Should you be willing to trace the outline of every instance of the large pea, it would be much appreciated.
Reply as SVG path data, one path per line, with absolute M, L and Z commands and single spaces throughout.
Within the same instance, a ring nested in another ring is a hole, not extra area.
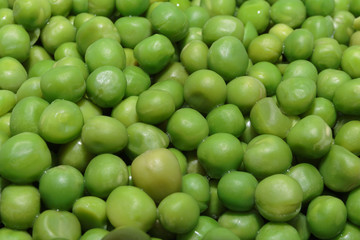
M 180 56 L 181 61 L 185 68 L 190 74 L 198 70 L 205 69 L 207 68 L 208 62 L 207 58 L 208 54 L 208 47 L 203 41 L 199 40 L 194 40 L 185 45 L 185 46 L 182 50 Z
M 12 57 L 16 59 L 20 62 L 23 62 L 28 59 L 30 51 L 30 39 L 29 35 L 26 31 L 23 26 L 15 24 L 9 24 L 0 28 L 0 57 Z
M 356 78 L 360 77 L 360 72 L 359 68 L 356 67 L 360 61 L 360 46 L 355 45 L 347 48 L 343 53 L 341 61 L 341 66 L 343 70 L 344 71 L 349 74 L 352 78 Z
M 308 59 L 311 55 L 313 50 L 314 40 L 312 33 L 306 29 L 297 29 L 290 33 L 284 42 L 284 53 L 288 61 L 292 61 L 300 59 Z
M 276 23 L 283 23 L 288 25 L 292 28 L 296 28 L 300 26 L 306 18 L 306 9 L 304 4 L 303 1 L 299 0 L 277 0 L 271 7 L 271 19 Z
M 282 45 L 283 45 L 281 41 L 277 36 L 267 33 L 260 35 L 253 39 L 249 45 L 248 50 L 248 54 L 253 63 L 255 63 L 263 61 L 267 61 L 272 63 L 276 63 L 279 59 L 281 55 L 282 51 Z
M 146 18 L 142 17 L 130 16 L 132 17 L 123 17 L 116 20 L 115 25 L 120 34 L 121 38 L 121 45 L 126 48 L 133 48 L 141 41 L 150 36 L 151 36 L 152 32 L 151 25 L 150 21 Z
M 256 29 L 258 33 L 263 33 L 266 29 L 268 26 L 270 22 L 270 5 L 267 1 L 263 1 L 251 0 L 243 3 L 239 8 L 237 13 L 237 17 L 245 24 L 249 22 L 253 24 Z
M 312 16 L 306 19 L 303 23 L 301 27 L 309 30 L 313 35 L 315 40 L 319 38 L 326 37 L 331 37 L 334 31 L 334 28 L 332 20 L 329 16 L 325 16 L 327 17 L 316 15 L 318 16 Z
M 340 70 L 332 69 L 325 69 L 319 73 L 318 78 L 316 83 L 317 85 L 317 96 L 325 98 L 331 101 L 332 101 L 335 92 L 338 87 L 344 83 L 352 79 L 351 78 L 346 72 Z
M 314 48 L 312 53 L 311 60 L 317 68 L 320 71 L 331 68 L 332 69 L 338 69 L 340 66 L 341 61 L 342 57 L 342 52 L 341 48 L 339 44 L 335 39 L 329 38 L 320 38 L 315 41 Z
M 42 28 L 46 24 L 49 19 L 51 15 L 51 6 L 49 1 L 43 0 L 35 0 L 29 1 L 25 0 L 22 0 L 14 2 L 13 7 L 14 18 L 16 23 L 22 25 L 26 30 L 32 31 L 38 28 Z

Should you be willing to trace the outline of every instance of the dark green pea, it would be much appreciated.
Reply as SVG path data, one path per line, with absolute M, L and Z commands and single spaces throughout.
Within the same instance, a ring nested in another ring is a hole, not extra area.
M 334 34 L 334 39 L 336 39 L 339 43 L 340 44 L 348 44 L 353 33 L 354 32 L 353 25 L 355 18 L 350 12 L 346 11 L 337 11 L 336 13 L 335 11 L 333 18 L 335 31 Z
M 126 48 L 133 48 L 141 41 L 148 37 L 152 34 L 151 24 L 149 20 L 147 18 L 141 17 L 131 16 L 133 17 L 122 17 L 118 19 L 115 23 L 115 25 L 121 37 L 121 45 Z
M 284 44 L 284 56 L 285 54 L 287 60 L 291 62 L 295 60 L 302 59 L 308 59 L 311 55 L 313 51 L 314 42 L 314 38 L 311 32 L 306 29 L 297 29 L 290 33 L 289 36 L 285 39 Z
M 259 34 L 264 32 L 268 26 L 270 22 L 270 4 L 266 1 L 251 0 L 244 2 L 239 8 L 237 13 L 237 17 L 245 24 L 249 22 L 251 22 L 254 26 Z
M 185 13 L 189 22 L 189 27 L 197 27 L 202 28 L 207 20 L 210 18 L 210 14 L 209 13 L 205 8 L 198 6 L 191 6 L 185 10 Z
M 304 21 L 306 18 L 306 8 L 302 0 L 277 0 L 271 7 L 271 19 L 276 23 L 283 23 L 288 25 L 292 28 L 296 28 L 300 26 Z
M 360 99 L 357 93 L 358 90 L 360 86 L 360 78 L 358 78 L 353 80 L 345 82 L 336 89 L 334 95 L 333 100 L 336 110 L 342 113 L 350 115 L 354 115 L 356 116 L 360 115 Z
M 313 35 L 315 40 L 321 38 L 326 37 L 330 37 L 333 35 L 334 29 L 333 22 L 330 16 L 325 16 L 327 17 L 321 16 L 311 16 L 304 21 L 301 27 L 309 30 Z
M 352 79 L 351 78 L 346 72 L 340 70 L 332 69 L 325 69 L 319 73 L 318 78 L 316 83 L 317 85 L 317 96 L 325 98 L 331 101 L 332 101 L 335 92 L 338 87 L 344 83 Z

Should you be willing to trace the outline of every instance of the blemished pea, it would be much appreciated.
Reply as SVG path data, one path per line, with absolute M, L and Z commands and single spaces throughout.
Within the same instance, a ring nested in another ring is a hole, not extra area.
M 207 69 L 203 69 L 195 72 L 190 75 L 186 80 L 184 84 L 184 96 L 185 102 L 189 104 L 193 109 L 197 110 L 202 113 L 207 113 L 211 111 L 215 107 L 224 103 L 226 99 L 226 84 L 223 78 L 219 74 L 214 71 Z
M 206 117 L 209 127 L 210 132 L 208 133 L 211 135 L 217 133 L 229 133 L 237 137 L 241 136 L 245 129 L 245 121 L 243 115 L 240 110 L 236 105 L 232 104 L 225 104 L 211 110 Z
M 346 72 L 340 70 L 332 69 L 325 69 L 319 73 L 318 78 L 316 83 L 317 85 L 317 96 L 325 98 L 331 101 L 332 101 L 335 92 L 338 87 L 344 83 L 352 79 L 351 78 Z
M 80 238 L 81 234 L 81 226 L 79 221 L 76 216 L 72 213 L 67 211 L 49 210 L 45 210 L 37 217 L 34 223 L 32 237 L 35 239 L 62 239 L 66 239 L 75 240 Z
M 262 179 L 272 175 L 277 174 L 283 173 L 290 168 L 292 161 L 292 154 L 291 150 L 284 140 L 283 141 L 280 137 L 268 134 L 263 134 L 252 139 L 248 144 L 244 154 L 244 164 L 246 171 L 252 174 L 258 179 Z
M 290 0 L 292 1 L 284 0 L 277 0 L 271 7 L 270 15 L 272 20 L 276 23 L 283 23 L 288 25 L 292 28 L 296 28 L 300 26 L 306 18 L 306 8 L 302 0 Z
M 0 27 L 1 27 L 8 24 L 13 24 L 14 22 L 14 18 L 12 9 L 6 8 L 0 8 Z M 6 0 L 4 1 L 8 2 Z
M 273 64 L 269 62 L 259 62 L 249 67 L 247 75 L 255 78 L 261 81 L 264 85 L 266 89 L 266 96 L 273 96 L 276 92 L 276 90 L 278 86 L 282 79 L 282 76 L 280 70 Z
M 169 93 L 173 99 L 174 100 L 175 108 L 178 109 L 183 105 L 184 101 L 183 90 L 184 88 L 182 84 L 178 81 L 172 79 L 168 79 L 168 80 L 159 81 L 151 85 L 150 89 L 155 89 L 162 90 Z
M 326 238 L 330 239 L 341 233 L 345 226 L 347 217 L 347 213 L 345 205 L 339 198 L 327 195 L 319 196 L 311 201 L 308 207 L 306 217 L 307 215 L 307 221 L 309 225 L 310 232 L 316 237 L 321 238 Z
M 314 40 L 325 37 L 331 37 L 334 31 L 334 28 L 332 20 L 329 15 L 325 17 L 323 16 L 315 15 L 317 16 L 312 16 L 308 18 L 302 23 L 301 28 L 304 28 L 308 30 L 313 34 L 314 38 Z
M 148 9 L 150 2 L 149 0 L 115 0 L 115 4 L 116 8 L 120 13 L 121 15 L 126 16 L 139 16 L 141 15 Z
M 23 26 L 16 24 L 8 24 L 0 28 L 0 57 L 12 57 L 16 59 L 20 62 L 24 62 L 29 56 L 30 48 L 30 39 L 29 35 L 26 31 Z
M 131 159 L 133 159 L 145 152 L 152 149 L 161 148 L 167 148 L 169 144 L 169 139 L 167 135 L 160 129 L 155 126 L 141 122 L 137 122 L 132 124 L 127 128 L 128 136 L 128 143 L 125 148 L 125 152 L 127 156 Z
M 184 175 L 182 178 L 182 186 L 181 191 L 190 195 L 196 200 L 199 206 L 200 212 L 203 212 L 208 208 L 208 204 L 210 200 L 210 188 L 209 181 L 206 177 L 201 175 L 197 173 L 191 173 Z
M 140 66 L 146 72 L 150 74 L 158 73 L 165 68 L 165 67 L 169 62 L 173 56 L 175 52 L 175 50 L 171 42 L 168 38 L 163 35 L 155 34 L 143 40 L 136 45 L 134 49 L 134 55 Z
M 310 115 L 303 118 L 296 123 L 294 127 L 291 128 L 289 132 L 286 140 L 292 151 L 295 156 L 300 157 L 311 160 L 319 159 L 327 154 L 329 151 L 333 142 L 332 133 L 331 129 L 322 118 L 316 115 Z
M 108 65 L 106 66 L 101 66 L 95 69 L 89 76 L 86 80 L 86 93 L 90 100 L 100 107 L 106 108 L 113 107 L 120 103 L 125 95 L 126 87 L 126 79 L 124 74 L 122 70 L 117 67 Z
M 272 134 L 280 137 L 281 138 L 285 138 L 289 131 L 292 126 L 292 122 L 289 117 L 282 113 L 282 112 L 275 101 L 275 99 L 271 97 L 267 97 L 257 101 L 251 110 L 250 115 L 251 126 L 255 129 L 256 133 L 261 134 Z
M 360 121 L 354 120 L 348 122 L 341 126 L 337 133 L 335 137 L 335 144 L 338 145 L 342 146 L 356 155 L 360 155 L 360 147 L 358 138 L 359 138 L 360 125 Z
M 194 198 L 190 195 L 186 193 L 181 192 L 177 192 L 169 195 L 161 201 L 158 207 L 158 211 L 160 222 L 164 228 L 171 232 L 175 233 L 180 234 L 188 232 L 195 227 L 198 221 L 200 214 L 200 210 L 198 204 Z
M 269 29 L 269 33 L 274 35 L 278 37 L 283 43 L 287 37 L 295 30 L 286 24 L 284 23 L 277 23 Z
M 181 52 L 180 57 L 181 61 L 185 68 L 190 74 L 198 70 L 205 69 L 207 69 L 207 64 L 208 46 L 202 41 L 198 40 L 194 40 L 185 45 Z
M 282 43 L 280 39 L 274 35 L 267 33 L 260 35 L 253 39 L 249 45 L 248 49 L 248 53 L 249 57 L 254 64 L 258 62 L 265 61 L 273 63 L 276 63 L 279 59 L 282 52 Z
M 360 100 L 357 93 L 357 90 L 360 86 L 360 78 L 358 78 L 350 81 L 348 81 L 340 85 L 335 91 L 333 99 L 333 102 L 335 106 L 336 110 L 344 114 L 359 116 L 360 102 Z M 347 103 L 351 102 L 351 104 Z
M 212 43 L 211 47 L 209 48 L 208 55 L 208 68 L 214 71 L 223 77 L 226 82 L 227 82 L 237 77 L 245 75 L 246 71 L 248 67 L 249 59 L 247 54 L 245 48 L 242 43 L 238 38 L 231 36 L 224 36 Z
M 337 192 L 348 192 L 360 186 L 359 181 L 359 176 L 355 173 L 360 170 L 360 162 L 358 161 L 358 157 L 344 147 L 336 145 L 332 145 L 330 149 L 328 154 L 324 157 L 320 163 L 319 168 L 320 173 L 323 177 L 325 186 L 330 189 Z
M 213 228 L 219 226 L 218 222 L 214 219 L 208 216 L 200 215 L 197 225 L 191 230 L 189 232 L 182 234 L 178 234 L 177 236 L 178 240 L 184 240 L 197 239 L 199 236 L 200 238 L 202 237 L 209 231 Z
M 124 125 L 118 120 L 114 118 L 107 116 L 101 115 L 99 116 L 95 116 L 87 121 L 84 125 L 81 132 L 81 138 L 83 143 L 87 149 L 91 152 L 95 154 L 108 153 L 115 153 L 120 151 L 126 146 L 128 142 L 128 138 L 126 129 Z M 97 127 L 101 125 L 101 128 Z
M 338 43 L 335 39 L 329 38 L 320 38 L 315 41 L 314 48 L 312 53 L 311 60 L 317 68 L 319 72 L 320 71 L 330 68 L 333 69 L 337 69 L 340 67 L 342 56 L 342 51 L 339 44 Z
M 347 48 L 343 53 L 341 61 L 341 66 L 343 70 L 353 78 L 356 78 L 360 77 L 360 72 L 359 68 L 354 67 L 359 63 L 360 59 L 360 46 L 355 45 Z
M 318 73 L 317 69 L 313 63 L 309 61 L 305 60 L 296 60 L 292 62 L 291 62 L 286 68 L 283 74 L 283 80 L 294 77 L 302 77 L 311 79 L 315 82 L 316 82 L 318 77 Z
M 136 103 L 138 99 L 138 96 L 131 96 L 123 100 L 116 106 L 112 109 L 111 116 L 112 117 L 118 120 L 123 123 L 125 127 L 129 127 L 130 125 L 139 121 L 136 110 Z
M 253 24 L 256 29 L 258 33 L 262 33 L 265 31 L 268 26 L 270 22 L 270 4 L 266 1 L 249 0 L 249 1 L 244 2 L 239 8 L 236 16 L 245 24 L 249 22 Z
M 75 201 L 79 198 L 84 194 L 84 178 L 80 171 L 71 166 L 65 165 L 58 165 L 47 170 L 41 177 L 39 181 L 39 190 L 42 201 L 48 209 L 66 210 L 67 211 L 71 209 Z
M 288 35 L 284 42 L 284 53 L 288 61 L 292 62 L 292 61 L 300 59 L 308 59 L 311 55 L 313 51 L 314 42 L 314 38 L 311 32 L 306 29 L 295 29 L 293 32 Z
M 170 39 L 171 41 L 176 42 L 184 38 L 189 30 L 189 23 L 187 19 L 186 14 L 182 10 L 178 8 L 173 4 L 169 2 L 160 3 L 157 7 L 155 7 L 150 16 L 150 21 L 154 29 L 159 33 L 164 35 Z
M 228 133 L 215 133 L 204 140 L 199 146 L 197 150 L 197 155 L 201 164 L 204 168 L 207 173 L 211 178 L 220 179 L 223 175 L 229 171 L 238 169 L 243 161 L 243 157 L 244 153 L 239 140 L 234 136 Z M 218 159 L 223 159 L 222 161 L 218 161 Z
M 266 219 L 270 221 L 287 221 L 295 217 L 300 211 L 302 203 L 303 197 L 303 192 L 301 188 L 297 181 L 290 177 L 286 175 L 282 174 L 274 174 L 260 181 L 256 189 L 255 194 L 255 203 L 260 214 Z
M 332 15 L 333 12 L 335 7 L 335 1 L 333 0 L 309 0 L 305 0 L 306 11 L 308 16 L 320 15 L 323 16 Z
M 248 47 L 252 40 L 258 36 L 257 30 L 252 22 L 247 22 L 244 27 L 244 36 L 242 41 L 244 45 L 245 48 L 248 49 Z
M 222 37 L 227 36 L 232 36 L 238 38 L 239 40 L 243 40 L 244 32 L 244 25 L 242 21 L 237 18 L 233 16 L 225 16 L 221 15 L 219 16 L 215 16 L 206 21 L 206 23 L 204 24 L 202 32 L 203 40 L 208 46 L 211 46 L 211 44 Z
M 85 123 L 90 119 L 95 116 L 102 115 L 102 109 L 89 100 L 85 98 L 84 98 L 77 102 L 77 104 L 81 111 L 83 116 L 84 122 Z
M 189 22 L 189 27 L 197 27 L 202 28 L 206 22 L 210 17 L 210 13 L 204 8 L 199 6 L 189 6 L 185 11 L 185 13 Z
M 40 212 L 40 194 L 37 188 L 27 185 L 22 186 L 20 185 L 9 185 L 2 190 L 2 194 L 0 211 L 1 215 L 1 220 L 5 227 L 10 228 L 16 230 L 26 230 L 32 227 L 34 221 L 36 217 Z
M 28 184 L 39 180 L 44 171 L 50 167 L 51 163 L 51 156 L 50 151 L 45 141 L 37 134 L 29 132 L 25 132 L 13 136 L 3 143 L 0 150 L 0 163 L 2 167 L 0 173 L 2 177 L 14 183 L 23 184 Z M 19 164 L 14 164 L 15 162 Z
M 133 161 L 131 165 L 131 170 L 132 178 L 134 185 L 142 189 L 157 203 L 161 202 L 165 198 L 173 193 L 181 191 L 182 176 L 180 166 L 177 159 L 173 153 L 169 150 L 165 148 L 155 148 L 147 151 L 136 157 Z M 196 201 L 194 200 L 196 204 L 197 205 Z
M 259 231 L 256 237 L 257 240 L 276 239 L 284 239 L 301 240 L 301 239 L 296 229 L 290 225 L 286 223 L 282 223 L 270 222 L 264 225 Z
M 20 230 L 15 230 L 8 228 L 4 227 L 0 229 L 0 239 L 3 240 L 16 240 L 20 239 L 25 240 L 31 240 L 33 239 L 31 235 L 28 232 Z
M 346 201 L 347 214 L 348 218 L 349 221 L 357 226 L 360 226 L 360 214 L 359 216 L 360 210 L 360 206 L 359 202 L 360 196 L 360 188 L 356 188 L 350 192 Z
M 126 48 L 133 48 L 140 42 L 146 38 L 151 36 L 152 32 L 151 25 L 150 21 L 146 18 L 142 17 L 130 16 L 132 17 L 123 17 L 116 20 L 115 25 L 121 37 L 121 45 Z
M 256 236 L 258 231 L 260 230 L 264 223 L 263 219 L 257 211 L 252 210 L 245 212 L 238 212 L 228 211 L 224 213 L 219 217 L 218 221 L 219 225 L 226 228 L 230 230 L 241 239 L 247 240 L 254 239 Z
M 236 1 L 234 0 L 225 1 L 209 0 L 205 0 L 200 2 L 200 6 L 204 8 L 209 12 L 211 17 L 218 15 L 233 15 L 235 11 L 236 7 Z
M 120 43 L 116 40 L 109 38 L 102 38 L 97 40 L 88 47 L 85 53 L 85 61 L 88 67 L 90 72 L 92 72 L 96 69 L 102 66 L 113 66 L 121 69 L 122 70 L 124 69 L 126 64 L 125 53 Z

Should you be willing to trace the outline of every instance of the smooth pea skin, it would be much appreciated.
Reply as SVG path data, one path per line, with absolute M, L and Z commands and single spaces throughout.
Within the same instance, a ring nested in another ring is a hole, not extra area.
M 360 169 L 360 162 L 358 157 L 345 148 L 341 146 L 336 145 L 332 145 L 330 150 L 328 154 L 324 157 L 320 163 L 319 168 L 320 173 L 323 177 L 325 185 L 330 189 L 337 192 L 348 192 L 360 186 L 359 180 L 359 176 L 357 173 Z
M 87 231 L 81 236 L 79 240 L 94 240 L 103 239 L 107 234 L 108 236 L 109 231 L 101 228 L 93 228 Z
M 14 92 L 7 90 L 0 90 L 0 116 L 2 116 L 12 110 L 16 103 L 16 95 Z
M 150 89 L 162 90 L 170 94 L 174 102 L 176 110 L 177 109 L 178 109 L 183 105 L 184 101 L 183 90 L 184 90 L 183 86 L 179 81 L 172 79 L 168 79 L 166 80 L 162 80 L 151 85 Z
M 320 38 L 327 37 L 331 37 L 334 31 L 334 28 L 332 20 L 330 16 L 325 16 L 327 17 L 316 15 L 318 16 L 312 16 L 306 19 L 302 24 L 301 28 L 304 28 L 310 31 L 313 35 L 315 40 Z
M 42 60 L 35 63 L 30 67 L 29 66 L 28 73 L 28 77 L 30 78 L 37 77 L 41 77 L 42 75 L 43 74 L 52 68 L 56 62 L 54 60 L 44 59 L 46 60 Z
M 274 35 L 267 33 L 260 35 L 253 39 L 253 41 L 249 44 L 248 51 L 249 58 L 251 59 L 254 64 L 258 62 L 265 61 L 271 62 L 272 63 L 276 63 L 279 59 L 282 52 L 282 43 L 280 39 Z
M 14 22 L 14 18 L 12 9 L 6 8 L 1 8 L 0 11 L 0 27 L 1 27 L 8 24 L 13 24 Z M 7 0 L 3 0 L 6 2 L 7 4 Z
M 360 206 L 359 202 L 360 196 L 360 188 L 356 188 L 350 192 L 346 201 L 346 206 L 347 210 L 348 218 L 349 221 L 357 226 L 360 226 L 360 214 L 359 216 L 360 210 Z
M 263 1 L 251 0 L 243 3 L 239 8 L 237 13 L 237 17 L 245 24 L 249 22 L 253 24 L 256 29 L 258 33 L 263 33 L 266 29 L 268 26 L 270 22 L 270 5 L 267 1 Z
M 142 188 L 157 204 L 166 197 L 172 193 L 180 191 L 181 187 L 182 177 L 180 166 L 177 159 L 173 153 L 169 150 L 165 148 L 156 148 L 143 153 L 133 160 L 131 167 L 132 180 L 133 180 L 135 186 Z
M 359 146 L 360 140 L 359 138 L 360 134 L 360 121 L 354 120 L 348 122 L 341 126 L 337 133 L 335 137 L 335 144 L 341 146 L 345 148 L 353 153 L 358 156 L 360 155 L 360 144 Z
M 149 0 L 116 0 L 115 3 L 116 8 L 120 13 L 121 15 L 126 16 L 138 16 L 142 14 L 146 11 L 149 6 Z
M 21 63 L 19 61 L 12 57 L 4 57 L 0 59 L 0 88 L 3 89 L 12 91 L 16 93 L 18 89 L 19 89 L 21 85 L 27 78 L 27 73 L 25 69 Z
M 198 27 L 202 28 L 207 20 L 210 18 L 210 13 L 206 9 L 199 6 L 189 6 L 185 11 L 185 13 L 189 22 L 189 27 Z
M 184 234 L 178 234 L 177 237 L 178 240 L 201 240 L 204 235 L 213 228 L 217 227 L 219 226 L 218 222 L 214 219 L 208 216 L 201 215 L 198 220 L 198 222 L 196 226 L 190 231 Z
M 299 0 L 277 0 L 271 7 L 271 12 L 270 10 L 271 18 L 275 23 L 283 23 L 288 25 L 292 28 L 296 28 L 300 26 L 306 18 L 306 9 L 304 4 L 303 1 Z
M 175 50 L 171 42 L 168 38 L 163 35 L 159 34 L 155 34 L 147 38 L 146 38 L 137 44 L 134 49 L 134 55 L 140 66 L 146 72 L 150 74 L 158 73 L 165 68 L 165 67 L 169 62 L 175 52 Z
M 307 211 L 307 221 L 309 225 L 310 232 L 316 237 L 322 239 L 328 239 L 332 238 L 341 233 L 344 228 L 346 223 L 347 215 L 345 204 L 338 198 L 332 196 L 326 195 L 322 195 L 312 200 L 309 205 Z
M 204 235 L 203 240 L 215 240 L 220 238 L 221 239 L 235 240 L 239 240 L 239 238 L 230 230 L 226 228 L 222 227 L 219 227 L 211 229 L 208 233 Z
M 118 120 L 114 118 L 108 116 L 100 115 L 101 116 L 96 116 L 88 120 L 84 125 L 82 129 L 81 136 L 82 141 L 86 148 L 91 152 L 95 154 L 106 153 L 115 153 L 120 151 L 127 145 L 128 139 L 127 132 L 125 126 Z M 98 127 L 101 126 L 101 128 Z
M 252 40 L 258 36 L 257 30 L 252 22 L 247 22 L 244 27 L 244 36 L 242 41 L 244 45 L 245 48 L 248 49 L 248 47 Z
M 181 191 L 190 195 L 196 200 L 199 206 L 200 212 L 203 212 L 208 208 L 208 204 L 210 200 L 210 188 L 209 181 L 206 177 L 201 175 L 197 173 L 191 173 L 184 175 L 182 178 L 182 186 Z
M 121 45 L 126 48 L 134 48 L 138 43 L 146 38 L 151 36 L 152 32 L 151 25 L 150 21 L 146 18 L 142 17 L 130 16 L 132 17 L 123 17 L 118 19 L 115 23 L 115 25 L 120 34 L 121 38 Z
M 299 212 L 301 208 L 303 197 L 303 192 L 300 185 L 292 178 L 286 175 L 282 174 L 276 174 L 268 177 L 259 182 L 255 192 L 255 202 L 256 206 L 260 213 L 263 217 L 270 221 L 287 221 L 291 219 L 296 216 Z
M 3 240 L 31 240 L 33 239 L 32 236 L 28 233 L 24 231 L 9 229 L 11 228 L 9 228 L 4 227 L 0 229 L 0 239 Z
M 270 97 L 266 97 L 261 99 L 262 100 L 257 101 L 251 110 L 250 114 L 250 118 L 251 124 L 255 130 L 259 134 L 272 134 L 280 137 L 281 138 L 285 138 L 287 135 L 292 125 L 291 120 L 285 115 L 282 112 L 275 102 L 274 98 Z
M 319 73 L 318 78 L 316 83 L 317 85 L 317 96 L 325 98 L 331 101 L 332 101 L 335 91 L 339 86 L 348 81 L 352 79 L 351 78 L 346 72 L 340 70 L 332 69 L 325 69 Z
M 124 74 L 126 79 L 127 85 L 126 83 L 125 97 L 133 96 L 137 96 L 141 93 L 149 88 L 151 84 L 150 76 L 143 70 L 139 67 L 137 66 L 127 66 L 123 71 Z
M 38 180 L 46 169 L 50 168 L 51 162 L 51 156 L 50 151 L 45 142 L 39 135 L 29 132 L 24 132 L 9 138 L 6 142 L 2 144 L 0 151 L 0 163 L 2 167 L 0 173 L 2 177 L 14 183 L 23 184 L 28 184 Z
M 311 55 L 313 50 L 314 42 L 314 38 L 311 32 L 306 29 L 297 29 L 290 33 L 284 42 L 284 54 L 286 57 L 289 62 L 300 59 L 308 59 Z
M 360 77 L 360 71 L 357 67 L 360 61 L 360 46 L 355 45 L 347 48 L 343 53 L 343 55 L 341 61 L 341 66 L 344 71 L 349 74 L 352 78 L 356 78 Z
M 35 78 L 30 78 L 25 81 L 20 87 L 16 93 L 17 101 L 18 102 L 24 98 L 28 97 L 33 96 L 37 97 L 42 98 L 42 92 L 40 86 L 40 82 L 41 78 L 39 77 L 33 77 Z
M 279 173 L 283 173 L 291 166 L 292 160 L 292 153 L 289 147 L 284 140 L 283 141 L 280 137 L 268 134 L 263 134 L 254 138 L 248 143 L 244 156 L 244 165 L 246 170 L 252 174 L 258 179 L 262 179 L 271 175 Z
M 106 153 L 105 154 L 101 154 L 91 159 L 91 160 L 86 168 L 84 175 L 85 187 L 88 192 L 93 196 L 105 199 L 111 192 L 113 190 L 118 186 L 127 185 L 128 181 L 128 173 L 126 165 L 124 161 L 119 157 L 115 155 Z
M 210 14 L 210 16 L 223 15 L 233 15 L 235 10 L 236 4 L 235 0 L 226 1 L 222 0 L 205 0 L 200 2 L 200 6 L 206 9 Z
M 360 111 L 360 99 L 357 93 L 359 88 L 360 88 L 360 78 L 358 78 L 350 81 L 348 81 L 344 83 L 335 90 L 333 100 L 336 110 L 344 114 L 353 115 L 357 116 L 360 114 L 359 109 Z
M 289 221 L 287 221 L 287 223 L 294 227 L 297 231 L 299 235 L 301 240 L 304 240 L 309 239 L 310 235 L 311 235 L 307 222 L 306 215 L 300 212 L 300 213 Z
M 335 1 L 333 0 L 305 0 L 305 4 L 307 12 L 307 13 L 309 16 L 320 15 L 325 16 L 330 15 L 333 13 L 335 5 Z
M 340 66 L 342 56 L 342 52 L 341 48 L 339 44 L 335 39 L 329 38 L 320 38 L 315 41 L 314 47 L 311 58 L 312 63 L 317 67 L 318 71 L 322 71 L 322 70 L 330 68 L 333 69 L 338 69 Z
M 131 96 L 123 100 L 116 106 L 112 109 L 111 116 L 112 117 L 120 121 L 126 127 L 130 126 L 130 125 L 139 121 L 136 110 L 136 103 L 138 99 L 138 96 Z
M 82 59 L 82 57 L 77 48 L 77 46 L 76 42 L 66 42 L 64 43 L 63 43 L 57 47 L 54 53 L 54 58 L 56 61 L 60 60 L 60 59 L 68 56 L 75 57 Z
M 85 98 L 84 98 L 77 102 L 77 104 L 81 111 L 83 116 L 84 122 L 85 123 L 91 118 L 102 114 L 102 109 L 98 106 L 93 103 L 89 100 Z
M 280 223 L 270 222 L 266 224 L 259 230 L 259 231 L 256 237 L 256 240 L 277 239 L 286 239 L 297 240 L 301 240 L 301 239 L 296 229 L 290 225 L 286 223 Z
M 110 222 L 114 227 L 131 226 L 136 227 L 144 231 L 148 231 L 154 224 L 156 219 L 156 206 L 154 201 L 143 191 L 139 188 L 132 186 L 119 186 L 112 191 L 106 201 L 106 213 L 108 218 Z
M 321 117 L 331 128 L 334 127 L 337 119 L 337 115 L 334 104 L 329 100 L 325 98 L 319 97 L 315 98 L 312 104 L 308 110 L 304 113 L 303 112 L 302 117 L 304 117 L 310 115 L 317 115 Z
M 308 78 L 316 82 L 318 77 L 318 71 L 314 64 L 312 62 L 305 60 L 296 60 L 292 62 L 285 68 L 283 75 L 283 80 L 285 80 L 294 77 L 299 77 Z
M 185 68 L 190 74 L 198 70 L 205 69 L 207 68 L 207 64 L 208 47 L 203 41 L 199 40 L 194 40 L 185 45 L 180 54 L 180 59 Z
M 33 239 L 41 240 L 52 239 L 61 239 L 78 240 L 81 235 L 81 226 L 79 221 L 73 213 L 66 211 L 48 210 L 44 210 L 36 219 L 34 223 L 33 231 L 32 235 Z
M 343 230 L 339 235 L 332 239 L 337 240 L 342 240 L 351 239 L 351 240 L 360 238 L 360 232 L 359 228 L 352 224 L 347 222 Z
M 227 82 L 239 76 L 245 75 L 248 65 L 249 58 L 248 57 L 245 48 L 240 40 L 235 37 L 231 36 L 225 36 L 212 43 L 208 53 L 208 68 L 216 72 L 222 76 Z
M 20 62 L 24 62 L 29 56 L 30 46 L 30 38 L 23 26 L 15 24 L 9 24 L 0 28 L 0 57 L 6 57 L 4 56 L 12 57 L 16 59 Z
M 284 42 L 287 37 L 295 30 L 286 24 L 282 23 L 277 23 L 269 29 L 269 33 L 275 35 L 283 42 Z

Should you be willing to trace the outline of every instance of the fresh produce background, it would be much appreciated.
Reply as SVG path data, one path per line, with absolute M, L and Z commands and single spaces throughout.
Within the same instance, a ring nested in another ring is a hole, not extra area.
M 127 239 L 228 240 L 300 240 L 313 239 L 360 240 L 360 61 L 360 0 L 180 0 L 161 1 L 149 0 L 0 0 L 0 240 L 101 240 Z

